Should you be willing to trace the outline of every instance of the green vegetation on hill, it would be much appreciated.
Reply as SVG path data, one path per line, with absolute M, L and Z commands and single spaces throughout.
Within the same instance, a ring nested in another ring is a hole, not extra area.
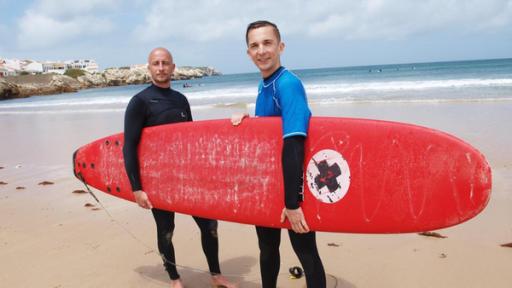
M 76 79 L 77 78 L 80 76 L 86 75 L 85 74 L 84 70 L 78 69 L 69 69 L 63 74 L 65 75 Z

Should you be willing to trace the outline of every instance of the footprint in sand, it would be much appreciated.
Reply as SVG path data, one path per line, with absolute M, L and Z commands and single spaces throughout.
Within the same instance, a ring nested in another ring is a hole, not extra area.
M 76 194 L 85 194 L 88 193 L 84 190 L 75 190 L 71 193 Z
M 91 208 L 92 212 L 93 211 L 101 210 L 101 208 L 97 207 L 93 204 L 89 203 L 86 203 L 84 206 L 84 207 Z
M 48 181 L 44 181 L 37 184 L 40 185 L 53 185 L 54 183 L 55 182 Z
M 419 235 L 428 237 L 441 238 L 447 238 L 447 236 L 444 236 L 436 232 L 421 232 L 423 233 L 419 233 Z

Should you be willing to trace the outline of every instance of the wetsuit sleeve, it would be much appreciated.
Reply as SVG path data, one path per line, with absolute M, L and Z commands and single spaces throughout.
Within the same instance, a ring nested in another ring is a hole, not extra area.
M 133 191 L 143 190 L 140 179 L 138 152 L 138 146 L 144 125 L 145 105 L 143 101 L 137 97 L 133 97 L 130 101 L 125 112 L 124 127 L 124 140 L 123 153 L 126 171 Z
M 188 115 L 188 117 L 187 121 L 193 121 L 191 110 L 190 105 L 187 99 L 186 101 L 186 107 L 188 108 L 186 108 Z
M 284 139 L 282 154 L 282 162 L 285 198 L 285 205 L 287 209 L 296 209 L 300 207 L 300 203 L 303 199 L 303 170 L 305 137 L 301 136 L 292 136 Z

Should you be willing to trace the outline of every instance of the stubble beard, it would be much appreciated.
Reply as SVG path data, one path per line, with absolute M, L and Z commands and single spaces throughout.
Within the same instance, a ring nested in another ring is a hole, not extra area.
M 156 84 L 158 85 L 156 86 L 165 86 L 170 85 L 171 77 L 159 77 L 157 74 L 157 77 L 152 78 L 153 83 Z

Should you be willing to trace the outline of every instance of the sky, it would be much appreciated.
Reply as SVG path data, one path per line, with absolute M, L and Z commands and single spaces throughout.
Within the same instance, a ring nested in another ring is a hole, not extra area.
M 257 72 L 246 53 L 245 32 L 248 23 L 258 20 L 270 20 L 278 25 L 286 46 L 281 63 L 291 69 L 296 69 L 480 59 L 512 58 L 512 0 L 321 0 L 260 0 L 256 1 L 230 0 L 89 0 L 72 1 L 62 0 L 0 0 L 0 58 L 32 59 L 41 61 L 52 60 L 96 59 L 101 69 L 146 63 L 148 51 L 161 45 L 171 51 L 178 66 L 212 66 L 225 74 L 251 72 Z

